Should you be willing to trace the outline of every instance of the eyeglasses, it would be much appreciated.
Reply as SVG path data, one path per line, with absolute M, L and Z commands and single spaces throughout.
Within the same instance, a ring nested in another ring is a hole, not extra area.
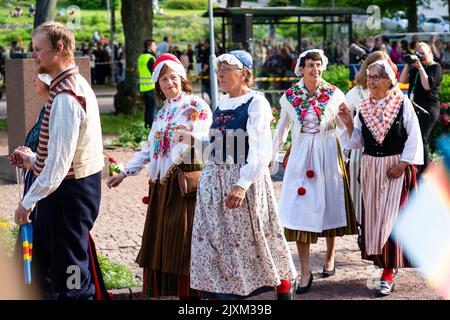
M 372 76 L 368 75 L 366 78 L 367 81 L 371 81 L 378 82 L 382 79 L 386 79 L 388 78 L 378 75 Z
M 242 69 L 234 67 L 219 67 L 221 68 L 217 68 L 214 70 L 216 74 L 220 73 L 225 74 L 223 73 L 228 73 L 232 71 L 238 70 L 242 70 Z

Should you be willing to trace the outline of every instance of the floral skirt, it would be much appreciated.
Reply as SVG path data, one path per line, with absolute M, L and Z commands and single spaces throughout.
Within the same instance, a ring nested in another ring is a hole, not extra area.
M 232 209 L 225 208 L 225 201 L 232 188 L 239 179 L 241 164 L 231 164 L 217 165 L 209 161 L 203 168 L 197 192 L 197 204 L 195 214 L 192 237 L 191 266 L 191 288 L 212 293 L 220 293 L 246 296 L 258 289 L 264 287 L 274 287 L 280 284 L 280 279 L 295 279 L 296 273 L 291 254 L 278 218 L 276 201 L 269 172 L 267 168 L 259 179 L 251 185 L 240 208 Z

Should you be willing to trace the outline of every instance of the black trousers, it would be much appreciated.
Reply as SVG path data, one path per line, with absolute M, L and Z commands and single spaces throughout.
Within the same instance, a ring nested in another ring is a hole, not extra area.
M 58 188 L 47 197 L 39 201 L 33 222 L 35 230 L 33 242 L 33 279 L 39 287 L 44 299 L 67 299 L 82 300 L 95 298 L 95 290 L 94 279 L 90 272 L 89 233 L 98 215 L 101 195 L 101 171 L 90 176 L 80 179 L 72 179 L 64 180 Z
M 424 165 L 419 167 L 419 177 L 427 167 L 430 161 L 429 156 L 429 146 L 431 142 L 431 135 L 433 127 L 437 121 L 439 117 L 440 113 L 440 107 L 435 105 L 430 105 L 429 103 L 421 101 L 416 102 L 425 109 L 429 114 L 429 121 L 422 126 L 421 125 L 421 130 L 424 147 Z
M 151 127 L 152 123 L 153 123 L 155 110 L 156 103 L 154 90 L 149 90 L 151 91 L 142 92 L 143 98 L 144 98 L 145 110 L 144 119 L 145 127 Z

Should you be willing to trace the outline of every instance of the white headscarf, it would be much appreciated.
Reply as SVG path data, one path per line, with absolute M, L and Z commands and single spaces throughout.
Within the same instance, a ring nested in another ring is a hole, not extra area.
M 383 66 L 389 78 L 392 82 L 392 83 L 394 86 L 397 82 L 396 76 L 394 71 L 389 63 L 385 60 L 378 60 L 368 66 L 366 70 L 367 74 L 369 74 L 369 71 L 370 67 L 377 64 Z
M 312 50 L 307 50 L 301 53 L 298 59 L 296 64 L 295 71 L 294 71 L 297 76 L 301 76 L 300 69 L 299 71 L 301 60 L 301 59 L 307 55 L 308 54 L 314 52 L 316 52 L 320 54 L 322 62 L 322 71 L 326 70 L 327 65 L 328 63 L 328 59 L 324 54 L 323 50 L 319 49 L 310 49 Z

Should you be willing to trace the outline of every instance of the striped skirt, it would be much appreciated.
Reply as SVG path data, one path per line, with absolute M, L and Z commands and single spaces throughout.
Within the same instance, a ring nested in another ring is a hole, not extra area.
M 364 155 L 362 165 L 362 191 L 363 195 L 362 218 L 362 244 L 361 249 L 362 259 L 373 261 L 375 265 L 381 268 L 404 268 L 412 266 L 411 259 L 405 256 L 402 244 L 394 241 L 391 236 L 394 225 L 399 213 L 399 209 L 406 204 L 410 190 L 416 186 L 416 170 L 414 166 L 408 166 L 405 170 L 404 174 L 398 179 L 387 178 L 387 170 L 392 167 L 400 161 L 400 155 L 379 158 Z
M 349 175 L 351 196 L 352 198 L 355 211 L 356 220 L 360 225 L 362 221 L 362 216 L 361 209 L 362 203 L 361 186 L 359 180 L 358 182 L 358 177 L 360 173 L 361 160 L 362 154 L 362 149 L 352 149 L 351 152 L 349 166 Z
M 180 194 L 178 182 L 178 175 L 180 171 L 187 172 L 201 169 L 196 165 L 190 165 L 182 164 L 176 168 L 163 184 L 158 182 L 150 183 L 149 194 L 149 202 L 142 241 L 142 245 L 136 261 L 144 269 L 143 290 L 148 297 L 175 296 L 182 298 L 198 298 L 198 291 L 190 289 L 190 279 L 189 275 L 190 261 L 192 227 L 196 202 L 196 197 L 183 198 Z
M 345 200 L 347 225 L 343 227 L 336 228 L 327 230 L 324 230 L 320 233 L 311 232 L 298 230 L 294 230 L 287 228 L 284 229 L 284 233 L 286 240 L 290 242 L 293 241 L 304 243 L 317 243 L 319 237 L 332 237 L 348 235 L 353 235 L 358 233 L 357 223 L 353 204 L 351 196 L 348 174 L 346 169 L 344 160 L 341 152 L 338 152 L 338 159 L 340 168 L 343 175 L 343 184 Z

